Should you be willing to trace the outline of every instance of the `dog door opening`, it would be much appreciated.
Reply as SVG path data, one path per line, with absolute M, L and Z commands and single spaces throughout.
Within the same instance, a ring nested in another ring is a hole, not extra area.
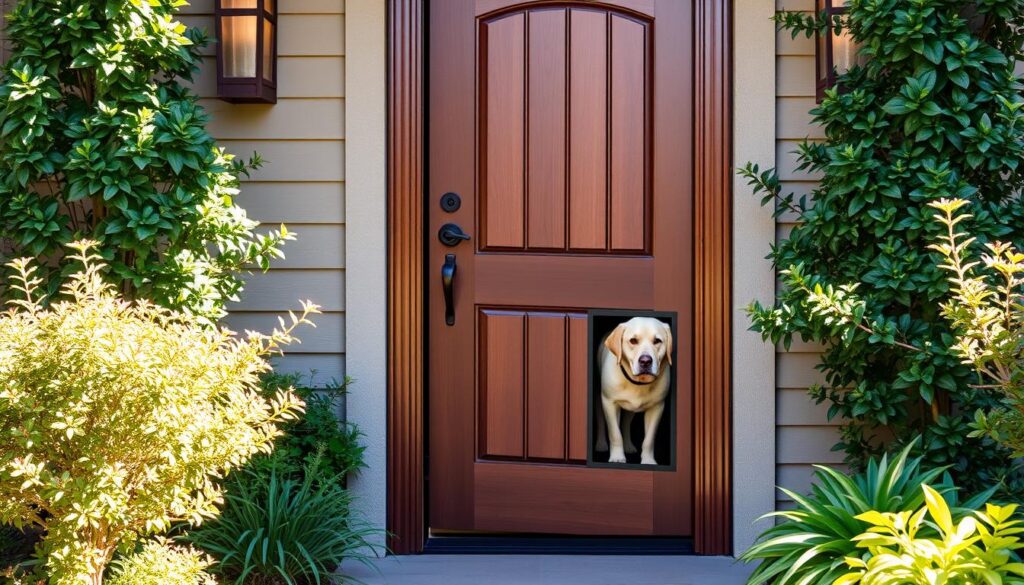
M 589 311 L 589 383 L 588 465 L 645 470 L 674 470 L 676 459 L 675 446 L 676 330 L 676 314 L 664 312 L 607 310 Z

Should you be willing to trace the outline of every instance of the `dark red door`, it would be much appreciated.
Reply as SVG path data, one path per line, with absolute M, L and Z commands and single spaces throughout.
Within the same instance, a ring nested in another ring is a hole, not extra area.
M 692 533 L 692 31 L 691 3 L 680 0 L 514 2 L 499 0 L 437 0 L 429 4 L 428 204 L 429 208 L 429 526 L 434 530 L 623 535 L 688 535 Z M 676 472 L 586 468 L 587 451 L 587 335 L 585 313 L 590 308 L 678 311 Z M 454 324 L 447 323 L 442 274 L 444 264 L 457 266 L 453 277 Z M 472 238 L 450 247 L 439 242 L 435 234 L 451 222 Z M 462 197 L 457 211 L 444 210 L 439 200 L 449 191 Z

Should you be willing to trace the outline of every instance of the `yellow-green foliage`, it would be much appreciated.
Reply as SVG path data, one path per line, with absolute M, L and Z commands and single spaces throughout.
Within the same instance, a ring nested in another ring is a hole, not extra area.
M 126 303 L 102 280 L 100 259 L 91 252 L 94 242 L 72 244 L 82 269 L 67 280 L 59 300 L 45 306 L 37 297 L 38 278 L 26 259 L 13 262 L 19 299 L 0 319 L 0 522 L 38 525 L 46 531 L 38 553 L 44 558 L 51 585 L 101 584 L 103 571 L 117 549 L 127 550 L 141 536 L 165 531 L 174 521 L 198 522 L 215 514 L 222 495 L 214 480 L 259 452 L 270 452 L 280 422 L 293 419 L 303 403 L 288 389 L 267 400 L 257 390 L 258 375 L 270 369 L 265 356 L 293 340 L 292 331 L 317 309 L 312 305 L 268 336 L 249 332 L 244 338 L 202 325 L 192 319 L 142 301 Z
M 923 488 L 926 505 L 919 510 L 893 513 L 866 512 L 856 517 L 872 526 L 867 531 L 853 539 L 867 551 L 862 557 L 847 557 L 846 561 L 853 570 L 835 581 L 835 585 L 1007 585 L 1024 583 L 1024 565 L 1015 558 L 1014 551 L 1024 547 L 1016 535 L 1024 531 L 1019 520 L 1013 520 L 1016 505 L 1002 506 L 987 504 L 985 513 L 978 511 L 955 522 L 949 507 L 940 493 L 925 484 Z
M 191 548 L 175 546 L 163 540 L 149 540 L 140 551 L 113 562 L 106 585 L 216 585 L 216 580 L 204 570 L 212 564 L 213 560 Z
M 1013 246 L 1004 242 L 985 243 L 985 253 L 978 255 L 972 252 L 977 240 L 960 230 L 959 224 L 972 219 L 972 215 L 959 211 L 969 203 L 961 199 L 943 199 L 929 204 L 939 212 L 934 217 L 946 227 L 946 233 L 933 248 L 944 257 L 942 268 L 948 272 L 951 293 L 948 301 L 942 304 L 942 314 L 950 323 L 957 337 L 951 348 L 965 363 L 974 367 L 984 381 L 976 386 L 996 391 L 999 400 L 987 409 L 976 411 L 972 435 L 987 436 L 1011 450 L 1014 458 L 1024 457 L 1024 305 L 1020 302 L 1024 291 L 1024 255 Z

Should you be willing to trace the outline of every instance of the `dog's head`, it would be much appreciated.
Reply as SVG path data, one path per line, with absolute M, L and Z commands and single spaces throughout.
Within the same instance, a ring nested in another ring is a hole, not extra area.
M 672 365 L 671 357 L 673 344 L 672 334 L 670 325 L 654 318 L 644 317 L 636 317 L 618 325 L 605 341 L 605 345 L 618 361 L 630 374 L 634 380 L 645 383 L 651 382 L 658 377 L 665 363 Z

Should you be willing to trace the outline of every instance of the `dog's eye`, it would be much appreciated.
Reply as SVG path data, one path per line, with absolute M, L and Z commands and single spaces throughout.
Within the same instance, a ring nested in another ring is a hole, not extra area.
M 653 343 L 656 345 L 657 345 L 662 343 L 662 339 L 658 338 L 655 338 Z
M 639 341 L 638 339 L 634 337 L 629 340 L 629 343 L 632 345 L 636 345 L 640 342 Z

